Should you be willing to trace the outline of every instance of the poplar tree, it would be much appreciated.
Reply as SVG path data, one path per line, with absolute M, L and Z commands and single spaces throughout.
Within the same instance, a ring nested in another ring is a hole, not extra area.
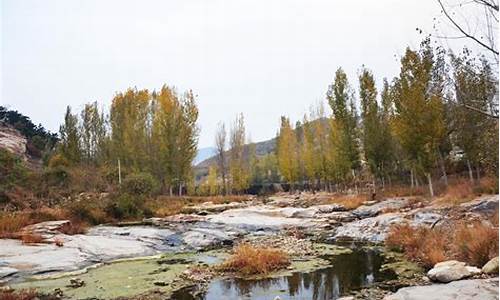
M 227 134 L 226 129 L 224 123 L 219 123 L 217 126 L 215 138 L 216 151 L 217 163 L 219 172 L 222 177 L 222 191 L 224 195 L 227 194 L 227 169 L 226 146 L 226 142 L 227 144 L 226 138 Z
M 334 144 L 333 148 L 334 154 L 333 165 L 335 169 L 335 174 L 338 179 L 345 180 L 349 177 L 349 171 L 355 172 L 360 166 L 357 126 L 357 119 L 355 105 L 351 90 L 348 82 L 347 75 L 340 67 L 336 72 L 333 84 L 330 85 L 327 92 L 327 99 L 330 106 L 333 111 L 333 120 L 331 124 L 331 137 Z
M 396 112 L 395 117 L 395 133 L 409 161 L 411 168 L 427 178 L 430 196 L 434 196 L 431 172 L 436 163 L 438 146 L 445 133 L 445 125 L 443 115 L 442 94 L 432 92 L 432 76 L 434 61 L 433 51 L 429 45 L 429 39 L 422 43 L 420 51 L 414 51 L 408 48 L 401 61 L 400 77 L 395 80 L 395 94 L 394 99 Z
M 278 153 L 278 165 L 280 172 L 283 177 L 291 186 L 292 191 L 295 182 L 297 181 L 299 172 L 299 168 L 297 152 L 297 143 L 296 136 L 293 130 L 287 117 L 281 116 L 281 124 L 278 139 L 278 143 L 277 147 Z
M 78 119 L 77 115 L 72 114 L 70 106 L 67 107 L 64 120 L 64 124 L 60 126 L 60 151 L 62 156 L 68 161 L 73 164 L 78 164 L 81 160 L 81 156 L 82 154 L 80 140 L 80 135 L 78 127 Z
M 243 114 L 239 114 L 236 118 L 230 130 L 230 161 L 229 165 L 231 180 L 231 190 L 239 194 L 249 187 L 249 176 L 247 171 L 246 164 L 244 156 L 245 134 L 244 118 Z
M 372 174 L 377 178 L 383 179 L 384 175 L 384 167 L 390 164 L 391 157 L 390 140 L 390 134 L 386 117 L 383 111 L 379 106 L 377 100 L 377 91 L 375 85 L 375 81 L 371 71 L 364 68 L 359 76 L 359 90 L 361 109 L 361 115 L 363 127 L 363 134 L 362 139 L 365 158 Z M 389 88 L 384 85 L 384 89 Z M 386 89 L 383 93 L 387 93 Z

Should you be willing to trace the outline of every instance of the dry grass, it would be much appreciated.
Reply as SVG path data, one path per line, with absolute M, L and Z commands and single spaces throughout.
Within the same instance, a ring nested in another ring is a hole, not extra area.
M 38 297 L 38 293 L 33 289 L 28 289 L 30 290 L 12 291 L 0 291 L 0 300 L 30 300 L 39 299 Z
M 463 261 L 476 266 L 481 267 L 490 259 L 498 255 L 498 229 L 478 222 L 473 224 L 454 224 L 446 229 L 438 228 L 419 227 L 415 228 L 406 224 L 393 226 L 390 231 L 386 240 L 386 245 L 391 248 L 402 250 L 409 259 L 415 261 L 428 268 L 439 262 L 451 259 L 455 259 Z
M 41 235 L 37 234 L 27 233 L 23 233 L 20 237 L 21 240 L 23 244 L 29 245 L 32 244 L 36 244 L 43 243 L 44 241 L 43 237 Z
M 350 209 L 354 209 L 362 205 L 364 202 L 368 200 L 368 196 L 363 194 L 360 194 L 356 195 L 336 195 L 331 198 L 327 201 L 327 203 L 332 204 L 339 204 L 344 206 L 345 208 Z
M 255 247 L 248 244 L 241 244 L 235 248 L 232 256 L 226 261 L 218 267 L 220 271 L 235 272 L 244 275 L 251 275 L 264 274 L 287 267 L 290 263 L 289 257 L 284 251 L 277 249 Z
M 27 214 L 19 213 L 13 213 L 9 214 L 5 213 L 0 215 L 0 238 L 13 238 L 17 236 L 16 234 L 25 226 L 30 225 L 30 220 Z
M 454 241 L 454 251 L 455 256 L 458 260 L 465 261 L 473 265 L 482 266 L 492 258 L 498 255 L 498 248 L 499 244 L 498 229 L 479 223 L 470 225 L 464 224 L 459 225 L 455 232 Z
M 496 179 L 489 177 L 484 177 L 478 182 L 473 183 L 468 179 L 463 178 L 456 180 L 449 185 L 442 194 L 435 201 L 436 203 L 441 204 L 447 204 L 456 205 L 473 200 L 474 198 L 483 194 L 493 194 L 498 193 L 498 182 Z

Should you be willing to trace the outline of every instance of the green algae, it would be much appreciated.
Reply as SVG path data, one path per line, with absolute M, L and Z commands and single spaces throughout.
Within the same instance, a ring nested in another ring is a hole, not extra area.
M 88 268 L 86 273 L 79 273 L 77 277 L 85 282 L 84 286 L 77 288 L 69 287 L 70 279 L 74 277 L 75 273 L 57 274 L 52 277 L 39 280 L 31 280 L 11 285 L 15 289 L 29 289 L 34 288 L 43 293 L 52 293 L 59 288 L 67 299 L 85 299 L 89 298 L 100 299 L 110 299 L 120 297 L 132 297 L 141 294 L 149 293 L 154 290 L 167 295 L 184 284 L 178 278 L 189 266 L 197 264 L 212 264 L 206 261 L 208 256 L 212 261 L 218 261 L 223 258 L 224 254 L 213 251 L 203 253 L 169 254 L 158 256 L 121 260 L 105 264 L 95 268 Z

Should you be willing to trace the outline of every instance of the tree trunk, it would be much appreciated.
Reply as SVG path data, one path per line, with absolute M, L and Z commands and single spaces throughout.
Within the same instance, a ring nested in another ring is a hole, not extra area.
M 413 169 L 410 170 L 411 184 L 411 190 L 415 189 L 414 188 L 414 176 Z
M 480 171 L 480 169 L 479 164 L 476 168 L 477 182 L 479 183 L 481 178 Z
M 169 194 L 171 198 L 173 195 L 173 188 L 170 184 L 169 189 Z
M 182 195 L 182 183 L 179 183 L 179 197 L 183 196 Z
M 432 182 L 432 178 L 430 173 L 428 173 L 426 174 L 427 178 L 429 187 L 430 196 L 433 197 L 434 197 L 434 194 Z
M 448 179 L 444 163 L 444 160 L 441 152 L 439 151 L 438 150 L 439 158 L 439 163 L 441 168 L 442 174 L 443 172 L 443 177 L 446 187 L 448 186 Z
M 474 180 L 473 171 L 469 160 L 467 158 L 467 165 L 468 169 L 469 177 L 471 184 L 474 184 Z

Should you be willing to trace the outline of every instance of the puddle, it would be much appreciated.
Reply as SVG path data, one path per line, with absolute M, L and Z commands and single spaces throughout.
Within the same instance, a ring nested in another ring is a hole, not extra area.
M 257 280 L 227 279 L 216 280 L 210 284 L 207 293 L 197 298 L 192 296 L 188 287 L 173 294 L 171 299 L 187 300 L 196 299 L 214 300 L 237 299 L 271 300 L 278 296 L 282 299 L 311 299 L 315 300 L 336 299 L 352 290 L 370 286 L 379 281 L 393 279 L 397 276 L 392 273 L 378 271 L 383 263 L 383 259 L 375 249 L 358 249 L 349 254 L 342 254 L 327 258 L 332 263 L 330 267 L 307 273 L 295 273 L 291 275 L 270 279 Z

